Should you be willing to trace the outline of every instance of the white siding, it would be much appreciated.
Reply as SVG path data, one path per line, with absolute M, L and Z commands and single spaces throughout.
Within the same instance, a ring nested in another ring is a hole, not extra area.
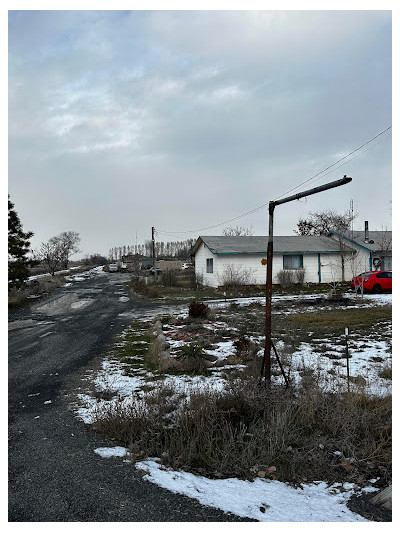
M 264 285 L 266 281 L 266 266 L 261 264 L 261 260 L 266 258 L 267 254 L 242 255 L 236 254 L 219 255 L 213 254 L 202 242 L 195 256 L 195 273 L 203 276 L 204 284 L 213 287 L 217 287 L 223 284 L 224 276 L 226 272 L 226 268 L 232 268 L 233 270 L 246 275 L 250 284 Z M 324 254 L 320 253 L 321 275 L 321 283 L 329 283 L 335 281 L 341 281 L 342 277 L 341 266 L 341 259 L 340 254 Z M 303 254 L 303 267 L 305 270 L 305 282 L 314 283 L 319 283 L 318 266 L 318 253 L 311 254 Z M 278 283 L 277 274 L 283 267 L 283 254 L 274 254 L 273 261 L 273 283 Z M 348 281 L 355 275 L 353 272 L 358 271 L 359 265 L 355 266 L 353 261 L 346 257 L 345 266 L 345 280 Z M 213 258 L 213 273 L 207 273 L 206 268 L 207 259 Z M 365 262 L 365 257 L 361 255 L 358 259 L 363 263 Z M 360 271 L 369 270 L 369 266 Z
M 203 281 L 205 285 L 216 287 L 218 286 L 215 274 L 216 266 L 217 256 L 210 251 L 208 247 L 206 247 L 204 243 L 201 243 L 195 255 L 195 274 L 203 276 Z M 214 266 L 214 273 L 207 273 L 206 267 L 207 259 L 213 258 Z

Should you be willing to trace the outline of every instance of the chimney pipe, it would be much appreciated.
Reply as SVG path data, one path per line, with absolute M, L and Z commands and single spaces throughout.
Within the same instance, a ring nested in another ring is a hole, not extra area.
M 369 234 L 368 225 L 368 221 L 365 221 L 365 241 L 366 243 L 369 242 Z

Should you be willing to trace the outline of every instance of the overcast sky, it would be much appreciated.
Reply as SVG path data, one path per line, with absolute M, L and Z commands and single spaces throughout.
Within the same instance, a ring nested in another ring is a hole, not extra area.
M 33 231 L 32 248 L 62 231 L 74 230 L 82 234 L 81 255 L 98 252 L 106 255 L 111 247 L 139 243 L 151 237 L 151 227 L 155 225 L 158 240 L 179 240 L 201 235 L 218 235 L 228 225 L 252 226 L 255 236 L 268 234 L 268 208 L 211 229 L 203 229 L 234 218 L 279 197 L 349 153 L 391 125 L 391 11 L 19 11 L 9 13 L 9 191 L 25 230 Z M 366 219 L 371 230 L 391 227 L 391 129 L 316 179 L 309 181 L 294 193 L 349 175 L 354 179 L 351 184 L 276 208 L 275 235 L 292 235 L 299 218 L 319 209 L 348 210 L 351 198 L 359 215 L 354 229 L 362 229 Z

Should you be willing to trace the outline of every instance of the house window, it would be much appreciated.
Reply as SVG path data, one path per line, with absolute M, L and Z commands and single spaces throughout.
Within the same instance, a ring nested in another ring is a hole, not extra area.
M 286 269 L 302 269 L 303 267 L 303 256 L 301 255 L 284 255 L 283 258 L 283 268 Z
M 213 258 L 210 258 L 206 260 L 206 272 L 209 273 L 213 273 Z

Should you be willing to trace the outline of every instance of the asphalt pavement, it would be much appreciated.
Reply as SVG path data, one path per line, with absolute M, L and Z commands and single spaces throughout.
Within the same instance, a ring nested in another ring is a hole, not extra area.
M 134 318 L 158 310 L 153 306 L 135 303 L 129 296 L 125 283 L 130 274 L 112 273 L 93 274 L 71 286 L 61 288 L 21 309 L 9 314 L 9 522 L 16 522 L 199 522 L 251 521 L 198 503 L 194 500 L 165 490 L 145 480 L 133 464 L 125 462 L 122 458 L 103 459 L 94 452 L 95 448 L 116 445 L 94 432 L 75 416 L 68 403 L 70 383 L 79 382 L 84 370 L 103 353 L 116 335 Z

